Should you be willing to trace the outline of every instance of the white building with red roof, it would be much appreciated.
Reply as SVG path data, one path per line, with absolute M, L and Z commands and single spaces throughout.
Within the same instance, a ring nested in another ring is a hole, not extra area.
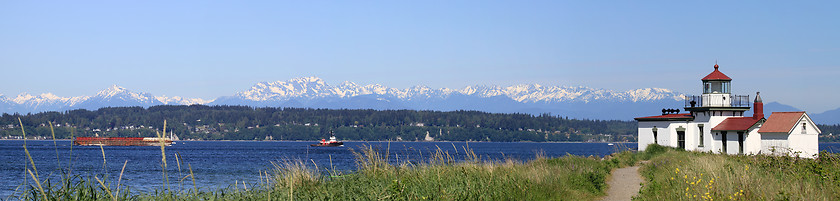
M 719 70 L 719 66 L 715 64 L 714 71 L 702 79 L 703 93 L 699 96 L 690 96 L 686 97 L 684 110 L 688 113 L 679 113 L 679 109 L 662 109 L 662 115 L 635 118 L 638 122 L 638 149 L 643 152 L 649 144 L 656 144 L 681 148 L 685 150 L 734 154 L 787 154 L 805 157 L 815 157 L 818 152 L 817 137 L 821 132 L 805 112 L 774 112 L 769 118 L 765 118 L 763 111 L 763 103 L 758 92 L 753 103 L 754 113 L 752 117 L 745 117 L 744 112 L 750 110 L 750 99 L 748 95 L 737 95 L 731 94 L 731 79 Z

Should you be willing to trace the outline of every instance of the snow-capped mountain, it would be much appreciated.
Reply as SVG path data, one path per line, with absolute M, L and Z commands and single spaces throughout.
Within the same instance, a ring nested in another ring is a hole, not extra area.
M 172 97 L 162 96 L 156 96 L 155 99 L 160 102 L 166 105 L 193 105 L 197 104 L 201 105 L 206 104 L 212 101 L 212 100 L 208 101 L 200 98 L 185 98 L 177 96 Z
M 70 105 L 70 108 L 74 109 L 78 108 L 85 109 L 97 109 L 103 107 L 145 106 L 146 107 L 157 105 L 163 105 L 163 103 L 157 100 L 155 97 L 148 93 L 137 93 L 116 85 L 111 85 L 113 86 L 100 91 L 95 95 L 86 99 L 78 104 Z
M 585 87 L 547 86 L 536 84 L 523 84 L 504 87 L 477 85 L 457 89 L 443 88 L 435 89 L 425 86 L 418 86 L 402 89 L 389 87 L 379 84 L 360 85 L 353 82 L 346 81 L 333 86 L 318 77 L 304 77 L 284 81 L 262 82 L 232 96 L 222 97 L 206 104 L 213 105 L 247 105 L 257 107 L 301 107 L 343 109 L 405 109 L 428 110 L 477 110 L 491 112 L 550 113 L 567 115 L 578 118 L 615 119 L 631 119 L 639 114 L 659 111 L 664 107 L 681 108 L 685 95 L 671 90 L 658 88 L 648 88 L 625 91 L 617 91 Z
M 100 91 L 93 96 L 61 97 L 48 93 L 36 96 L 24 93 L 10 99 L 0 94 L 0 113 L 23 113 L 49 111 L 61 111 L 75 109 L 97 109 L 103 107 L 171 105 L 190 105 L 195 104 L 218 105 L 243 105 L 257 107 L 301 107 L 339 109 L 404 109 L 449 111 L 454 110 L 476 110 L 490 112 L 517 113 L 528 113 L 532 114 L 549 113 L 577 118 L 629 120 L 636 116 L 655 113 L 664 107 L 679 108 L 683 106 L 684 94 L 661 88 L 648 88 L 625 91 L 617 91 L 585 87 L 547 86 L 536 84 L 522 84 L 504 87 L 479 85 L 469 86 L 460 89 L 442 88 L 436 89 L 425 86 L 416 86 L 404 89 L 388 87 L 380 84 L 360 85 L 349 80 L 332 86 L 318 77 L 302 77 L 285 81 L 261 82 L 244 91 L 212 100 L 179 97 L 155 96 L 148 93 L 137 92 L 115 85 Z
M 27 93 L 21 93 L 11 101 L 25 108 L 30 108 L 36 111 L 44 111 L 57 110 L 68 105 L 72 106 L 82 102 L 90 98 L 86 96 L 74 97 L 60 97 L 55 95 L 51 93 L 44 93 L 37 96 L 32 95 Z
M 287 81 L 265 82 L 258 83 L 248 90 L 237 93 L 234 97 L 244 100 L 255 101 L 287 101 L 292 99 L 303 100 L 308 100 L 324 98 L 347 98 L 364 95 L 383 95 L 403 100 L 438 98 L 446 98 L 455 93 L 470 96 L 485 98 L 497 96 L 505 96 L 522 103 L 582 102 L 613 101 L 627 101 L 631 102 L 665 100 L 683 100 L 686 95 L 666 89 L 656 88 L 649 88 L 618 92 L 610 90 L 584 87 L 544 86 L 537 84 L 523 84 L 506 87 L 492 86 L 469 86 L 462 89 L 450 89 L 446 88 L 434 89 L 424 86 L 417 86 L 405 89 L 392 88 L 377 84 L 361 86 L 355 83 L 346 81 L 334 87 L 317 77 L 295 78 Z
M 75 109 L 86 109 L 93 110 L 104 107 L 139 106 L 147 107 L 157 105 L 181 105 L 204 104 L 208 103 L 209 101 L 197 98 L 168 97 L 164 96 L 156 97 L 148 93 L 140 93 L 132 91 L 120 86 L 114 85 L 100 91 L 95 96 L 60 97 L 50 93 L 45 93 L 37 96 L 26 93 L 20 94 L 14 98 L 10 98 L 0 95 L 0 113 L 28 113 L 48 111 L 59 111 Z

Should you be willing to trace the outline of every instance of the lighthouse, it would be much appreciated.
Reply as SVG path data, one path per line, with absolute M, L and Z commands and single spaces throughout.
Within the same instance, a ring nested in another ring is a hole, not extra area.
M 805 157 L 813 157 L 817 152 L 817 135 L 821 132 L 804 112 L 775 112 L 767 119 L 764 115 L 763 102 L 758 92 L 752 104 L 749 95 L 737 95 L 732 93 L 732 78 L 720 71 L 719 65 L 715 64 L 712 72 L 701 79 L 702 89 L 701 95 L 685 97 L 684 113 L 680 113 L 678 109 L 663 108 L 661 115 L 634 118 L 638 121 L 638 146 L 640 151 L 645 150 L 648 145 L 653 144 L 675 147 L 686 150 L 732 154 L 795 154 Z M 750 110 L 752 105 L 754 112 L 753 116 L 745 118 L 744 113 Z M 801 132 L 792 132 L 798 128 Z M 788 127 L 791 132 L 784 132 Z

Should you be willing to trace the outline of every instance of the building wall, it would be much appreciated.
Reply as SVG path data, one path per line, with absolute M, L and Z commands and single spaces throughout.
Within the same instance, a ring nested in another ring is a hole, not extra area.
M 765 154 L 782 155 L 787 155 L 790 150 L 788 143 L 788 139 L 789 135 L 788 133 L 770 133 L 764 132 L 766 133 L 761 133 L 761 153 Z
M 727 131 L 725 136 L 722 131 L 714 131 L 714 142 L 715 148 L 709 150 L 716 153 L 739 154 L 759 154 L 762 150 L 762 135 L 758 133 L 758 127 L 754 127 L 748 131 Z M 739 143 L 739 132 L 743 132 L 743 143 Z M 724 140 L 726 140 L 726 150 L 724 150 L 723 143 Z M 743 145 L 743 150 L 740 149 L 741 145 Z
M 685 128 L 685 149 L 691 151 L 705 151 L 713 141 L 708 124 L 705 121 L 700 123 L 684 121 L 641 121 L 639 124 L 638 134 L 639 133 L 638 149 L 641 151 L 645 150 L 648 145 L 653 143 L 653 134 L 652 130 L 653 126 L 657 127 L 658 138 L 656 143 L 660 145 L 674 147 L 679 147 L 679 137 L 677 131 L 680 127 Z M 704 124 L 704 146 L 699 148 L 700 133 L 698 124 Z
M 672 122 L 673 121 L 641 121 L 637 124 L 639 125 L 638 132 L 639 133 L 638 140 L 638 151 L 644 151 L 649 144 L 653 144 L 655 143 L 663 145 L 670 142 L 670 138 L 668 137 L 670 134 L 670 129 L 668 129 Z M 652 129 L 655 125 L 658 130 L 658 135 L 657 142 L 654 142 L 653 134 Z
M 692 137 L 695 143 L 690 150 L 701 151 L 707 151 L 715 149 L 713 135 L 711 130 L 716 124 L 711 124 L 710 121 L 711 118 L 708 113 L 702 112 L 697 112 L 693 113 L 695 117 L 694 121 L 691 123 L 690 127 L 692 127 L 693 132 Z M 703 123 L 703 147 L 699 146 L 700 134 L 698 125 Z
M 704 147 L 699 147 L 695 150 L 702 151 L 709 151 L 717 153 L 723 152 L 722 148 L 723 144 L 722 140 L 727 138 L 727 147 L 736 154 L 738 153 L 738 144 L 737 133 L 729 132 L 728 131 L 727 136 L 723 136 L 721 132 L 713 132 L 710 130 L 722 122 L 727 118 L 732 117 L 743 117 L 743 112 L 721 111 L 706 111 L 702 112 L 698 112 L 694 113 L 695 117 L 695 123 L 697 124 L 704 123 Z M 734 143 L 735 148 L 732 149 Z
M 757 132 L 762 124 L 759 124 L 759 125 L 751 129 L 745 139 L 745 145 L 744 154 L 757 154 L 761 153 L 762 147 L 761 134 Z
M 720 152 L 722 144 L 722 137 L 718 132 L 717 136 L 710 130 L 729 117 L 742 117 L 743 112 L 719 111 L 708 111 L 706 112 L 700 112 L 692 113 L 695 117 L 694 121 L 640 121 L 638 131 L 639 135 L 638 150 L 642 151 L 646 149 L 647 145 L 654 143 L 652 131 L 653 126 L 658 127 L 658 138 L 656 143 L 664 146 L 679 147 L 678 141 L 677 128 L 681 127 L 685 128 L 685 149 L 691 151 L 704 151 Z M 760 151 L 760 137 L 754 137 L 750 138 L 745 135 L 745 153 L 749 150 Z M 735 142 L 728 142 L 730 146 L 735 143 L 734 153 L 738 154 L 737 143 L 737 133 L 728 139 Z M 700 124 L 703 124 L 703 147 L 700 146 Z M 755 145 L 750 146 L 746 145 L 747 141 Z
M 789 145 L 794 154 L 799 153 L 799 156 L 802 157 L 813 158 L 815 154 L 818 154 L 818 137 L 819 133 L 817 127 L 810 121 L 806 118 L 802 118 L 793 129 L 789 134 L 788 141 L 789 139 Z M 804 127 L 804 133 L 802 132 Z

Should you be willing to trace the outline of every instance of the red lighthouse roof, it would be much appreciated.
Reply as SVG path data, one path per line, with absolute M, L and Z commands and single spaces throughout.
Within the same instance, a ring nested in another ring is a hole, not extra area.
M 710 81 L 715 80 L 728 81 L 729 81 L 733 80 L 718 70 L 719 66 L 716 64 L 715 63 L 714 70 L 714 71 L 702 79 L 702 81 Z

